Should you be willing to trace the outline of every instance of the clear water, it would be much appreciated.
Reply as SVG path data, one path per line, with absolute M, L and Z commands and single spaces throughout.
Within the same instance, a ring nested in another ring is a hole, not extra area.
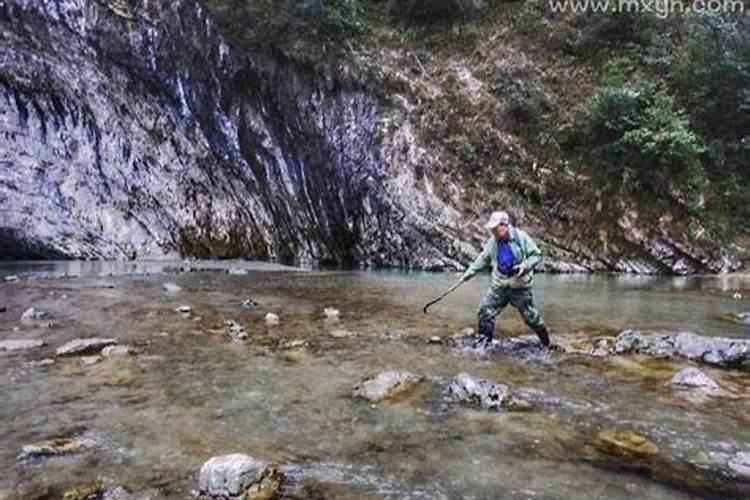
M 237 452 L 280 463 L 289 480 L 282 494 L 295 498 L 690 498 L 693 492 L 667 473 L 655 475 L 606 467 L 592 458 L 588 446 L 602 429 L 629 426 L 654 439 L 665 462 L 719 468 L 734 452 L 750 448 L 750 378 L 743 372 L 705 369 L 733 391 L 735 397 L 695 403 L 674 396 L 663 385 L 684 363 L 623 358 L 605 360 L 565 357 L 537 361 L 502 354 L 486 359 L 425 342 L 432 335 L 446 336 L 474 323 L 475 310 L 489 279 L 477 277 L 423 315 L 421 305 L 452 283 L 456 276 L 429 273 L 284 271 L 235 263 L 250 270 L 244 276 L 219 272 L 163 273 L 184 264 L 20 263 L 3 266 L 0 275 L 19 274 L 21 282 L 0 284 L 0 338 L 44 338 L 48 347 L 0 355 L 0 468 L 0 498 L 59 498 L 64 490 L 92 478 L 136 492 L 154 491 L 158 498 L 191 498 L 201 464 L 213 455 Z M 750 301 L 731 297 L 737 292 L 750 297 L 750 278 L 743 276 L 688 278 L 538 275 L 534 291 L 546 320 L 560 336 L 613 334 L 623 328 L 689 330 L 704 334 L 750 338 L 750 329 L 721 317 L 750 309 Z M 352 388 L 366 377 L 388 369 L 404 369 L 434 379 L 467 372 L 508 384 L 536 398 L 535 410 L 527 413 L 493 413 L 442 404 L 438 383 L 425 382 L 423 391 L 401 403 L 372 405 L 351 398 Z M 54 348 L 71 339 L 89 336 L 113 337 L 140 350 L 138 357 L 108 359 L 85 367 L 76 359 L 62 360 L 42 370 L 31 369 L 27 362 L 52 356 Z M 22 446 L 61 434 L 77 426 L 101 442 L 95 450 L 26 466 L 15 461 Z M 497 323 L 500 336 L 526 333 L 517 312 L 509 309 Z M 243 343 L 232 342 L 222 329 L 226 318 L 242 323 L 250 337 Z M 21 323 L 20 315 L 28 306 L 48 312 L 52 326 Z M 325 321 L 321 310 L 329 305 L 341 310 L 339 322 Z M 281 324 L 268 327 L 262 319 L 268 311 L 280 315 Z M 309 341 L 304 348 L 282 349 L 281 343 L 299 339 Z M 338 328 L 357 334 L 350 338 L 334 338 L 328 333 Z M 170 294 L 161 287 L 164 282 L 178 283 L 184 290 Z M 173 309 L 189 303 L 194 313 L 186 319 Z M 260 304 L 250 310 L 241 304 L 250 297 Z

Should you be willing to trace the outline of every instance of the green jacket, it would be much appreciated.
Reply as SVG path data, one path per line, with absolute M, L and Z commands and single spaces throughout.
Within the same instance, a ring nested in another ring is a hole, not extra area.
M 523 274 L 519 276 L 507 277 L 500 274 L 497 269 L 497 253 L 498 243 L 494 236 L 490 236 L 485 243 L 480 254 L 462 275 L 462 279 L 467 280 L 471 278 L 478 272 L 488 266 L 492 266 L 492 285 L 518 288 L 531 287 L 533 280 L 533 270 L 541 263 L 543 256 L 541 250 L 527 233 L 514 227 L 510 227 L 509 241 L 512 253 L 517 264 L 524 264 L 525 270 Z

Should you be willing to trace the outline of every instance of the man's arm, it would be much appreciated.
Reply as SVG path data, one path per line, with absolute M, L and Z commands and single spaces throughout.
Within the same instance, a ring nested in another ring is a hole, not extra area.
M 523 238 L 523 243 L 525 251 L 525 258 L 521 265 L 523 269 L 519 274 L 525 273 L 534 270 L 541 262 L 543 258 L 542 252 L 533 239 L 528 235 L 524 233 L 522 236 Z
M 488 239 L 485 243 L 481 252 L 474 261 L 461 276 L 461 281 L 466 281 L 470 279 L 489 264 L 492 256 L 491 245 L 491 239 Z

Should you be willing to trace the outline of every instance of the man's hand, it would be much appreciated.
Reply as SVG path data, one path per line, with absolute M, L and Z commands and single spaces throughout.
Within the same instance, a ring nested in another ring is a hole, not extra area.
M 514 276 L 518 277 L 519 276 L 523 275 L 525 273 L 526 269 L 525 265 L 523 263 L 516 266 L 516 271 Z

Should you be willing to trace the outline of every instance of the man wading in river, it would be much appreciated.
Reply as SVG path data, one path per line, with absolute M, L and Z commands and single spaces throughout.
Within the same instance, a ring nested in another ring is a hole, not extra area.
M 484 244 L 482 252 L 462 275 L 461 282 L 471 279 L 477 272 L 491 264 L 492 268 L 491 285 L 478 309 L 478 333 L 480 337 L 479 344 L 489 345 L 493 339 L 495 318 L 509 303 L 519 310 L 525 323 L 537 334 L 543 346 L 550 347 L 549 332 L 539 312 L 534 306 L 532 294 L 533 272 L 542 259 L 542 253 L 536 244 L 527 233 L 511 225 L 509 215 L 502 211 L 497 211 L 492 214 L 485 227 L 493 233 Z

